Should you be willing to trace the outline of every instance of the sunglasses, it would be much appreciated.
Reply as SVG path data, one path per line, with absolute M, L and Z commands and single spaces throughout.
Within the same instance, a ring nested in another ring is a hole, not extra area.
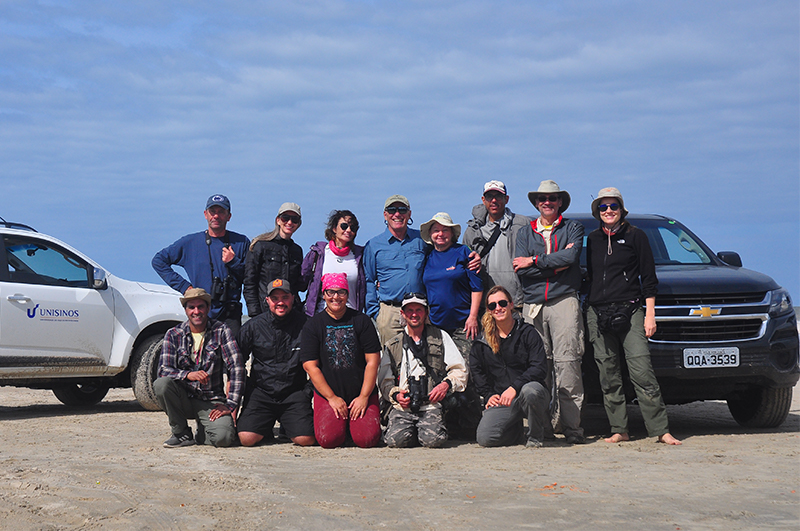
M 280 219 L 285 223 L 291 221 L 292 223 L 299 224 L 301 220 L 301 217 L 297 215 L 293 215 L 284 213 L 280 215 Z
M 549 202 L 554 203 L 558 201 L 560 196 L 556 195 L 539 195 L 536 200 L 540 203 Z
M 504 198 L 505 196 L 504 194 L 497 192 L 490 192 L 484 194 L 484 199 L 488 202 L 490 202 L 494 200 L 500 200 Z
M 348 290 L 344 289 L 328 289 L 324 291 L 324 295 L 331 297 L 338 296 L 343 297 L 348 295 Z
M 615 203 L 610 203 L 612 204 L 600 204 L 598 207 L 599 212 L 605 212 L 606 210 L 610 208 L 610 209 L 615 212 L 620 209 L 619 208 L 619 204 Z
M 496 302 L 492 302 L 487 304 L 487 307 L 489 311 L 494 311 L 498 306 L 498 305 L 503 308 L 507 307 L 509 305 L 509 301 L 506 299 L 502 299 Z
M 390 206 L 390 207 L 385 208 L 385 212 L 389 214 L 389 215 L 393 215 L 399 212 L 402 216 L 406 214 L 411 210 L 407 207 L 394 207 Z
M 358 228 L 359 228 L 357 224 L 349 224 L 345 222 L 339 223 L 339 227 L 343 232 L 349 229 L 354 233 L 358 232 Z

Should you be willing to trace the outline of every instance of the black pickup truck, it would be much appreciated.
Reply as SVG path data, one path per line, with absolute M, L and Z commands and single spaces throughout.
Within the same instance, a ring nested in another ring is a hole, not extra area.
M 726 400 L 730 411 L 737 422 L 746 427 L 763 428 L 776 427 L 784 422 L 790 410 L 793 388 L 800 377 L 798 361 L 798 332 L 795 312 L 788 292 L 766 275 L 743 268 L 739 255 L 734 252 L 713 253 L 700 239 L 678 221 L 658 215 L 632 215 L 625 219 L 646 233 L 653 251 L 659 283 L 656 304 L 657 333 L 649 341 L 653 366 L 667 404 L 678 404 L 701 400 Z M 583 365 L 587 401 L 603 401 L 591 345 L 587 342 Z M 587 234 L 600 225 L 590 214 L 572 214 L 567 216 L 582 223 Z M 635 396 L 631 387 L 627 392 L 630 399 Z M 585 245 L 581 264 L 585 268 Z

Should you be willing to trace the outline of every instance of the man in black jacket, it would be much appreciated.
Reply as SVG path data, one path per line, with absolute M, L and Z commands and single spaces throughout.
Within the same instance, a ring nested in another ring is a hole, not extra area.
M 313 416 L 309 395 L 305 392 L 307 378 L 299 359 L 299 336 L 307 317 L 301 312 L 293 311 L 294 299 L 288 280 L 276 279 L 269 283 L 266 300 L 270 311 L 262 313 L 246 322 L 242 327 L 239 339 L 239 347 L 246 361 L 252 352 L 252 364 L 247 384 L 243 409 L 237 427 L 240 440 L 243 446 L 253 446 L 265 438 L 270 439 L 275 422 L 279 421 L 286 434 L 295 444 L 305 446 L 314 445 Z

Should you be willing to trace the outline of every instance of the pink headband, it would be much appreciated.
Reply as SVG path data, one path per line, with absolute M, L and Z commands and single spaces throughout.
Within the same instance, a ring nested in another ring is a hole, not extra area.
M 322 276 L 322 290 L 324 291 L 330 289 L 336 290 L 340 289 L 344 289 L 349 291 L 348 283 L 346 273 L 328 273 Z

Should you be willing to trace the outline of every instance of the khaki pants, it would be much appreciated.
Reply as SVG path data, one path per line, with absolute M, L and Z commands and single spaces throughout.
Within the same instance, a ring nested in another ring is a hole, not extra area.
M 542 337 L 549 365 L 552 364 L 555 380 L 555 407 L 552 415 L 553 427 L 567 436 L 583 436 L 583 430 L 580 425 L 584 391 L 582 379 L 581 366 L 584 349 L 584 333 L 583 320 L 578 297 L 573 293 L 545 303 L 533 319 L 529 318 L 531 305 L 525 303 L 523 314 L 526 322 L 533 324 Z
M 380 303 L 380 307 L 378 315 L 376 319 L 376 326 L 382 346 L 396 335 L 403 331 L 405 325 L 405 321 L 400 312 L 401 308 L 383 303 Z

